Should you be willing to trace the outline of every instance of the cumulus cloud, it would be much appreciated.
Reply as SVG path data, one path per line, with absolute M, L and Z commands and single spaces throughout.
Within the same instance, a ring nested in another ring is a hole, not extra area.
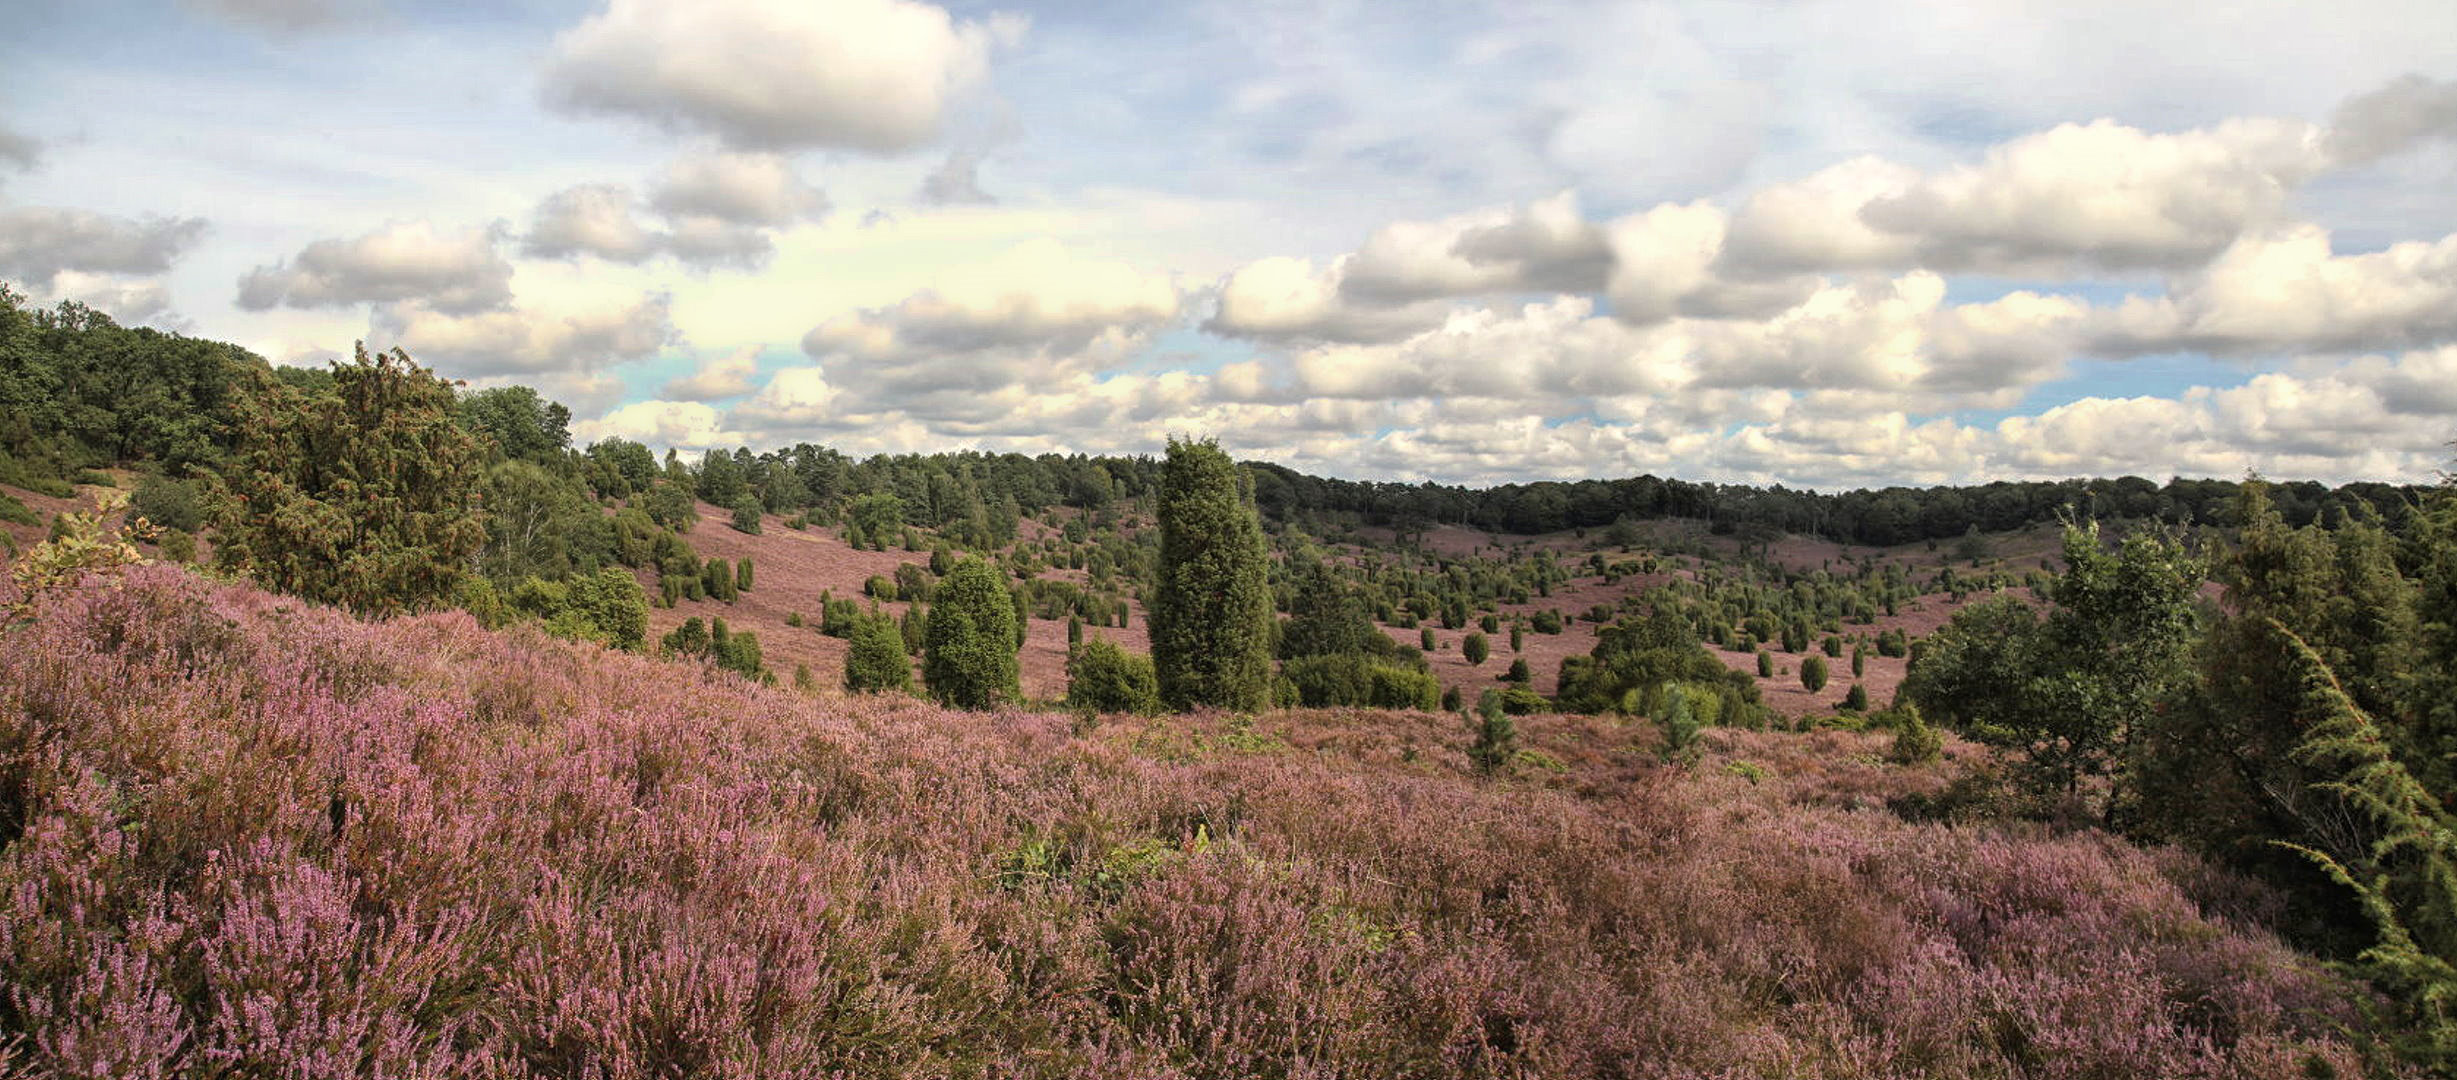
M 2386 157 L 2427 139 L 2457 137 L 2457 80 L 2435 81 L 2411 73 L 2342 104 L 2333 114 L 2327 132 L 2327 148 L 2340 163 L 2359 164 Z
M 1216 312 L 1205 324 L 1205 328 L 1220 335 L 1270 341 L 1370 342 L 1395 340 L 1441 322 L 1445 315 L 1444 306 L 1431 302 L 1391 306 L 1354 303 L 1343 294 L 1342 283 L 1349 257 L 1344 256 L 1319 270 L 1309 259 L 1275 256 L 1255 261 L 1233 272 L 1219 287 Z
M 512 266 L 497 252 L 498 231 L 486 228 L 446 230 L 423 221 L 393 224 L 357 238 L 315 240 L 290 259 L 256 268 L 241 278 L 238 305 L 245 309 L 341 307 L 359 303 L 417 302 L 445 314 L 464 314 L 503 307 L 510 302 Z
M 637 200 L 629 188 L 617 184 L 578 185 L 546 196 L 534 213 L 531 228 L 522 240 L 522 254 L 542 258 L 568 258 L 585 254 L 619 263 L 637 263 L 652 257 L 665 247 L 668 238 L 643 224 L 637 216 Z
M 186 324 L 172 312 L 168 289 L 160 280 L 62 270 L 39 295 L 44 302 L 76 301 L 106 314 L 122 325 L 153 325 L 176 329 Z
M 755 371 L 760 347 L 747 346 L 703 358 L 692 375 L 668 382 L 660 392 L 665 399 L 680 401 L 711 401 L 740 396 L 751 392 L 750 380 Z
M 884 153 L 914 149 L 936 139 L 953 105 L 985 81 L 993 46 L 1021 34 L 1022 22 L 1004 16 L 981 22 L 956 20 L 940 7 L 914 0 L 710 0 L 685 5 L 643 0 L 608 0 L 605 8 L 557 36 L 546 70 L 544 92 L 549 103 L 573 111 L 629 116 L 675 132 L 712 134 L 734 147 L 747 149 L 840 148 Z
M 206 232 L 206 221 L 194 218 L 127 218 L 68 208 L 27 206 L 0 208 L 0 275 L 47 288 L 63 272 L 150 274 L 163 272 Z
M 588 371 L 653 355 L 676 338 L 665 296 L 648 296 L 628 304 L 565 312 L 520 308 L 458 313 L 418 303 L 387 304 L 375 309 L 372 321 L 378 337 L 400 346 L 422 362 L 457 377 L 483 377 Z
M 2383 251 L 2357 255 L 2334 255 L 2327 231 L 2315 225 L 2296 225 L 2242 238 L 2204 268 L 2173 280 L 2165 296 L 2131 299 L 2102 318 L 2098 348 L 2118 353 L 2190 349 L 2232 353 L 2359 349 L 2429 344 L 2457 339 L 2457 236 L 2396 244 Z
M 650 201 L 653 208 L 671 218 L 707 217 L 737 225 L 784 226 L 824 215 L 830 206 L 823 192 L 803 180 L 784 156 L 766 153 L 722 153 L 682 159 L 670 165 L 653 190 Z
M 1926 175 L 1876 159 L 1859 159 L 1753 194 L 1736 214 L 1730 258 L 1737 269 L 1771 271 L 1918 267 L 2008 273 L 2066 272 L 2075 269 L 2179 268 L 2216 256 L 2248 228 L 2276 220 L 2288 194 L 2327 166 L 2318 127 L 2298 121 L 2243 119 L 2182 133 L 2149 133 L 2108 120 L 2062 125 L 1992 147 L 1980 161 Z
M 575 442 L 588 443 L 616 436 L 649 445 L 691 450 L 740 445 L 745 441 L 743 433 L 723 426 L 718 411 L 704 403 L 650 400 L 624 405 L 597 419 L 578 421 L 572 425 Z
M 551 194 L 539 203 L 521 248 L 525 255 L 561 259 L 587 255 L 631 265 L 668 254 L 689 265 L 756 269 L 774 252 L 771 231 L 823 216 L 830 207 L 824 193 L 801 178 L 788 160 L 779 155 L 722 153 L 682 159 L 670 166 L 655 184 L 644 207 L 627 186 L 612 184 L 580 185 Z M 655 225 L 643 219 L 649 212 L 660 218 Z
M 994 204 L 998 200 L 981 187 L 977 174 L 983 157 L 978 150 L 959 149 L 951 152 L 923 181 L 917 195 L 922 202 L 935 205 Z

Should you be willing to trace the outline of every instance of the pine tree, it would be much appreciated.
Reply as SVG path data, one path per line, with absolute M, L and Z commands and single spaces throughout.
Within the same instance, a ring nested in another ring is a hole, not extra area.
M 1246 711 L 1270 705 L 1273 604 L 1266 571 L 1266 550 L 1247 482 L 1237 465 L 1213 442 L 1170 440 L 1157 504 L 1162 543 L 1149 615 L 1153 655 L 1162 701 L 1171 708 L 1184 709 L 1207 705 Z
M 981 559 L 968 557 L 954 566 L 938 587 L 927 623 L 923 665 L 924 679 L 934 699 L 952 706 L 982 710 L 1020 697 L 1014 605 L 996 569 Z

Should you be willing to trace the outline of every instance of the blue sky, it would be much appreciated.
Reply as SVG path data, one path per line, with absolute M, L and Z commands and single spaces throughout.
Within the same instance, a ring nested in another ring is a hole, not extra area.
M 856 453 L 957 448 L 1143 453 L 1174 433 L 1212 434 L 1238 452 L 1333 475 L 1475 482 L 1639 473 L 1823 487 L 2115 473 L 2432 480 L 2457 432 L 2457 8 L 2441 3 L 1221 3 L 755 0 L 406 3 L 402 0 L 32 0 L 0 47 L 0 278 L 42 303 L 77 298 L 133 321 L 231 339 L 288 364 L 392 345 L 473 386 L 524 381 L 573 405 L 579 434 L 685 447 L 822 441 Z

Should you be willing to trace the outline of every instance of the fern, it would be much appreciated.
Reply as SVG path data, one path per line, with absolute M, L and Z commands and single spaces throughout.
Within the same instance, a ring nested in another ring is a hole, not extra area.
M 2350 698 L 2322 658 L 2298 636 L 2272 619 L 2269 627 L 2283 639 L 2308 715 L 2320 718 L 2293 754 L 2303 764 L 2337 771 L 2338 778 L 2312 786 L 2339 795 L 2379 830 L 2367 848 L 2350 856 L 2356 865 L 2310 846 L 2275 842 L 2314 861 L 2329 877 L 2353 892 L 2379 937 L 2357 957 L 2357 968 L 2399 999 L 2410 1012 L 2411 1037 L 2401 1049 L 2418 1059 L 2443 1067 L 2457 1062 L 2457 968 L 2451 957 L 2452 930 L 2457 930 L 2457 823 L 2392 751 L 2380 727 Z

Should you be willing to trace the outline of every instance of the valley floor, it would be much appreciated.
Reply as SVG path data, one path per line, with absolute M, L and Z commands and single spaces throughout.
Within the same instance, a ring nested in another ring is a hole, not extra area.
M 1979 760 L 1963 743 L 1937 765 L 1891 766 L 1873 736 L 1711 731 L 1696 762 L 1666 764 L 1651 726 L 1579 717 L 1524 718 L 1522 752 L 1497 776 L 1475 773 L 1456 716 L 1340 710 L 1082 722 L 1045 712 L 947 712 L 912 700 L 807 695 L 520 631 L 488 634 L 459 612 L 372 623 L 158 565 L 47 598 L 32 621 L 0 632 L 0 1072 L 48 1076 L 1534 1076 L 2033 1077 L 2357 1075 L 2361 991 L 2258 930 L 2261 894 L 2187 858 L 2087 832 L 1911 820 Z

